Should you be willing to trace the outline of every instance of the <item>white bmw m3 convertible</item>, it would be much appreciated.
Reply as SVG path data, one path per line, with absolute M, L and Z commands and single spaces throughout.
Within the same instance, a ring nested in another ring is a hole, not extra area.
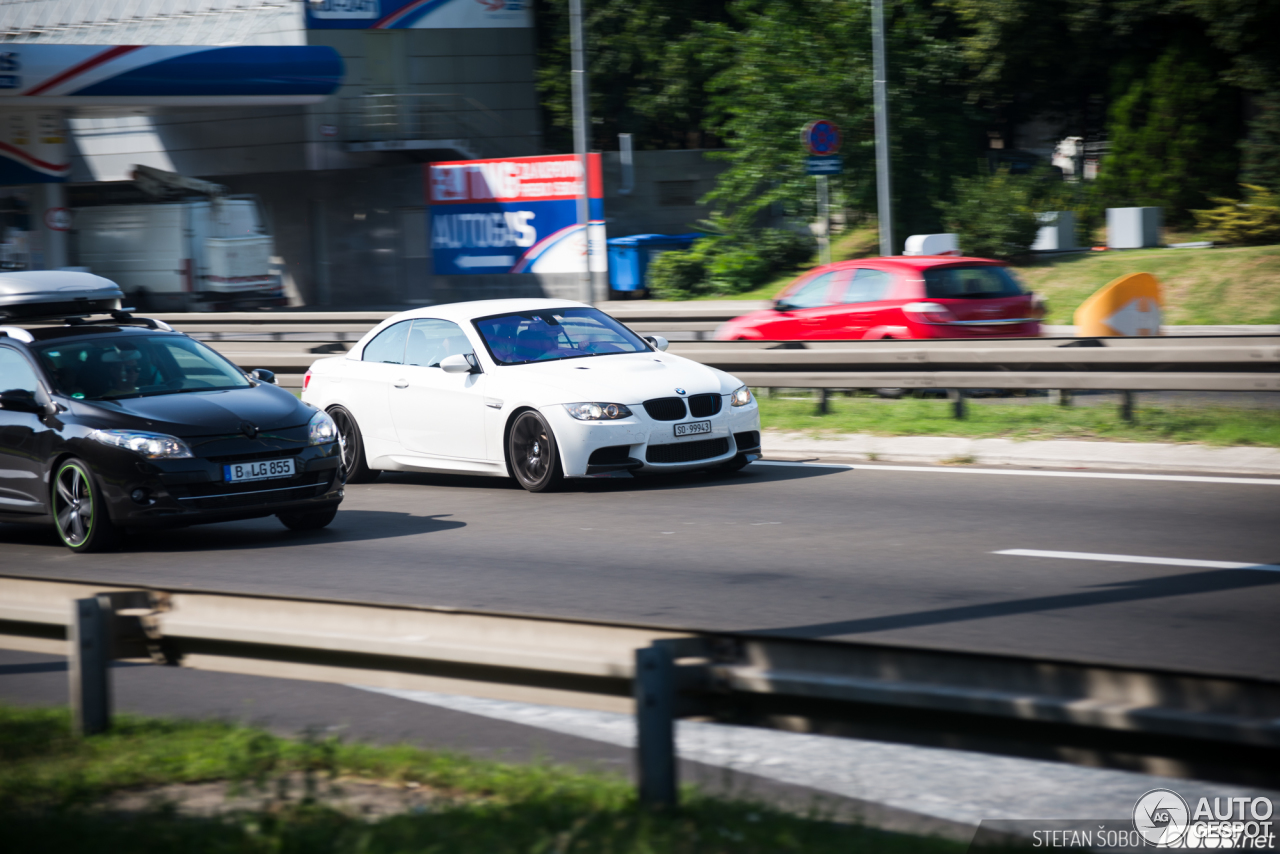
M 339 427 L 348 483 L 370 482 L 382 471 L 418 471 L 510 476 L 531 492 L 552 489 L 566 478 L 614 477 L 702 469 L 736 471 L 760 457 L 759 408 L 748 388 L 731 375 L 667 352 L 662 338 L 643 338 L 599 310 L 577 302 L 545 299 L 511 299 L 450 304 L 407 311 L 385 320 L 344 355 L 315 361 L 304 379 L 303 400 L 329 412 Z

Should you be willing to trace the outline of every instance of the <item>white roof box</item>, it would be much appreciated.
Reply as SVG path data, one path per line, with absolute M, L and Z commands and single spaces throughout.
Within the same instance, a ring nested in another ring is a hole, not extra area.
M 912 235 L 906 239 L 903 255 L 908 256 L 960 256 L 961 252 L 958 246 L 958 235 L 951 233 L 940 234 Z
M 108 312 L 120 309 L 124 296 L 119 286 L 110 280 L 90 273 L 63 271 L 24 271 L 0 274 L 0 318 L 17 319 L 74 316 Z

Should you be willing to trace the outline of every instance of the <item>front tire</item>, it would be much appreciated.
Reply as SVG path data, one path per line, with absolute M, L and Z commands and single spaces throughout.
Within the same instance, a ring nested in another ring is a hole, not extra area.
M 521 486 L 531 492 L 552 491 L 560 485 L 563 477 L 558 451 L 553 432 L 543 416 L 536 411 L 528 410 L 517 416 L 510 429 L 507 442 L 508 459 L 512 473 Z
M 346 483 L 355 484 L 371 483 L 379 477 L 381 471 L 373 470 L 368 467 L 361 432 L 352 414 L 343 406 L 334 406 L 328 410 L 328 414 L 332 417 L 339 430 L 342 455 L 342 462 Z
M 326 509 L 277 514 L 277 518 L 288 528 L 295 531 L 309 531 L 322 529 L 331 523 L 337 515 L 338 510 L 337 505 Z
M 63 544 L 74 553 L 89 553 L 105 551 L 115 547 L 119 540 L 118 531 L 110 520 L 101 489 L 94 482 L 89 465 L 76 458 L 69 458 L 61 463 L 54 474 L 51 501 L 56 529 Z

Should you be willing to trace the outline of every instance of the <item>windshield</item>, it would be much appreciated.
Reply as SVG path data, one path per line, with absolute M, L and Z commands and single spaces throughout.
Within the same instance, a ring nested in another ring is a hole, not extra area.
M 501 365 L 525 364 L 530 362 L 647 351 L 648 347 L 640 338 L 608 315 L 591 308 L 552 308 L 487 317 L 474 322 L 495 362 Z
M 1011 271 L 1004 267 L 984 265 L 968 267 L 960 266 L 953 267 L 931 268 L 924 271 L 927 297 L 932 299 L 959 298 L 963 299 L 1009 297 L 1023 295 L 1025 290 Z
M 249 387 L 250 383 L 243 372 L 201 343 L 183 336 L 127 336 L 55 342 L 34 349 L 43 367 L 59 391 L 75 399 L 90 400 L 106 400 L 174 393 Z

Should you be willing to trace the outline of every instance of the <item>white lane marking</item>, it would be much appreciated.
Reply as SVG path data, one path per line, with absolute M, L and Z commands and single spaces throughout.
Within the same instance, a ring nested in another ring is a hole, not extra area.
M 698 762 L 971 825 L 985 819 L 1031 819 L 1049 815 L 1106 815 L 1118 805 L 1131 803 L 1149 789 L 1186 783 L 1137 773 L 962 751 L 690 721 L 676 721 L 677 754 Z M 350 685 L 358 689 L 466 713 L 629 748 L 635 747 L 636 724 L 633 715 L 475 698 L 421 691 Z M 1256 796 L 1259 791 L 1206 782 L 1200 794 L 1211 796 Z
M 993 552 L 993 554 L 1014 556 L 1037 557 L 1162 565 L 1179 566 L 1213 569 L 1243 569 L 1267 571 L 1280 571 L 1280 565 L 1246 563 L 1128 555 L 1023 549 L 1011 549 Z
M 1211 483 L 1228 484 L 1280 485 L 1280 479 L 1183 475 L 1173 475 L 1027 470 L 977 469 L 964 467 L 875 465 L 829 463 L 818 463 L 758 460 L 753 465 L 792 466 L 834 468 L 850 470 L 893 471 L 970 474 L 1080 478 Z

